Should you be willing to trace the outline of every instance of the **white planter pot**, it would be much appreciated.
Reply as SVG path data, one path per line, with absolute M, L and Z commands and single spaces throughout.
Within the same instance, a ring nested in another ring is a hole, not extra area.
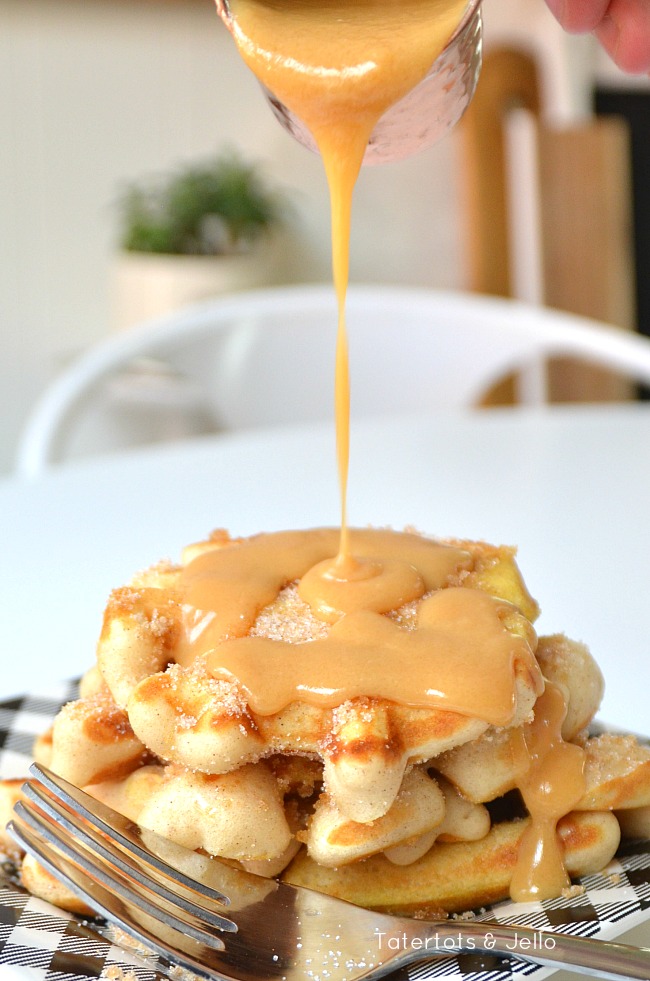
M 224 293 L 271 285 L 279 281 L 283 249 L 279 241 L 273 239 L 247 254 L 218 256 L 214 257 L 133 253 L 121 253 L 116 259 L 113 280 L 113 322 L 116 329 L 124 329 L 190 304 Z

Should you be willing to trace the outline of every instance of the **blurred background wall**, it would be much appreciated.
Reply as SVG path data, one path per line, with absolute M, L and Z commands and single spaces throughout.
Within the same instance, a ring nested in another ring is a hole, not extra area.
M 10 470 L 18 433 L 35 398 L 61 366 L 112 328 L 111 276 L 117 236 L 115 200 L 124 183 L 232 145 L 264 164 L 266 173 L 285 189 L 294 204 L 281 279 L 285 281 L 326 281 L 330 278 L 329 222 L 326 186 L 319 159 L 297 145 L 278 126 L 208 0 L 0 0 L 0 345 L 0 473 Z M 453 136 L 410 161 L 365 171 L 356 191 L 351 272 L 355 281 L 379 281 L 461 289 L 465 285 L 457 135 Z M 486 44 L 504 37 L 539 50 L 543 59 L 549 106 L 561 116 L 583 111 L 597 62 L 590 43 L 562 36 L 541 0 L 485 0 Z

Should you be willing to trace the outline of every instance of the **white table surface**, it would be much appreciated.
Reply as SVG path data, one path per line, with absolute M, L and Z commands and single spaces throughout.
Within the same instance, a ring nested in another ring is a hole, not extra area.
M 519 545 L 519 565 L 543 612 L 537 626 L 540 633 L 563 632 L 588 644 L 604 671 L 607 687 L 601 718 L 631 730 L 649 732 L 650 644 L 650 405 L 556 408 L 549 411 L 501 410 L 432 419 L 403 418 L 353 422 L 349 498 L 349 523 L 415 527 L 437 536 L 458 536 Z M 0 604 L 1 644 L 0 699 L 77 675 L 91 664 L 108 590 L 126 581 L 134 571 L 164 557 L 177 558 L 182 546 L 221 526 L 241 535 L 263 530 L 338 524 L 339 506 L 332 425 L 323 425 L 210 438 L 69 465 L 32 483 L 11 478 L 0 482 Z

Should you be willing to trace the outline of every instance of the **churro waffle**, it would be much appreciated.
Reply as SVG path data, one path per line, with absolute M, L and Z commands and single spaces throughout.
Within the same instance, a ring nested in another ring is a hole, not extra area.
M 320 889 L 368 906 L 404 912 L 455 912 L 499 899 L 555 896 L 570 883 L 568 876 L 598 871 L 613 857 L 623 829 L 646 828 L 650 809 L 650 752 L 631 737 L 585 735 L 602 697 L 603 679 L 587 648 L 560 635 L 537 638 L 532 623 L 538 611 L 521 578 L 512 550 L 463 541 L 437 542 L 414 533 L 352 532 L 352 552 L 362 571 L 336 571 L 336 532 L 323 529 L 231 540 L 223 531 L 186 550 L 179 566 L 158 565 L 140 574 L 109 598 L 95 664 L 83 679 L 80 698 L 64 707 L 35 749 L 36 756 L 64 777 L 174 843 L 221 857 L 257 873 Z M 25 881 L 33 892 L 67 903 L 35 862 L 25 860 Z M 548 868 L 538 868 L 530 857 L 541 840 L 554 857 Z M 324 587 L 314 583 L 314 570 L 325 565 Z M 341 595 L 352 582 L 352 599 Z M 7 787 L 8 804 L 17 790 Z

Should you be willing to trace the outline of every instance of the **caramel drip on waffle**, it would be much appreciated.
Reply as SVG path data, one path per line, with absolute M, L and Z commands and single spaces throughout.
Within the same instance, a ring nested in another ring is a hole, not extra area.
M 565 696 L 559 687 L 546 681 L 544 692 L 536 702 L 534 721 L 524 729 L 522 751 L 528 755 L 528 769 L 518 785 L 530 816 L 530 825 L 524 834 L 520 847 L 518 862 L 510 887 L 512 899 L 523 902 L 557 897 L 571 883 L 565 869 L 557 832 L 557 822 L 574 807 L 584 794 L 585 786 L 584 770 L 585 754 L 581 746 L 563 742 L 561 732 L 567 709 Z
M 378 696 L 409 706 L 445 709 L 501 726 L 511 722 L 516 708 L 516 674 L 523 669 L 537 691 L 542 691 L 541 673 L 534 656 L 535 636 L 531 626 L 527 636 L 514 635 L 502 622 L 513 606 L 480 590 L 444 585 L 469 563 L 467 552 L 416 536 L 388 531 L 350 531 L 352 546 L 359 567 L 367 573 L 363 578 L 333 579 L 332 556 L 336 554 L 336 530 L 322 529 L 309 532 L 286 532 L 264 535 L 202 554 L 185 568 L 181 580 L 187 628 L 177 659 L 185 665 L 204 655 L 210 674 L 236 682 L 243 688 L 252 710 L 262 715 L 274 714 L 296 700 L 331 708 L 357 696 Z M 274 600 L 283 587 L 300 578 L 300 593 L 317 618 L 333 623 L 327 636 L 301 643 L 246 636 L 261 609 Z M 382 615 L 421 598 L 415 629 L 406 629 Z

